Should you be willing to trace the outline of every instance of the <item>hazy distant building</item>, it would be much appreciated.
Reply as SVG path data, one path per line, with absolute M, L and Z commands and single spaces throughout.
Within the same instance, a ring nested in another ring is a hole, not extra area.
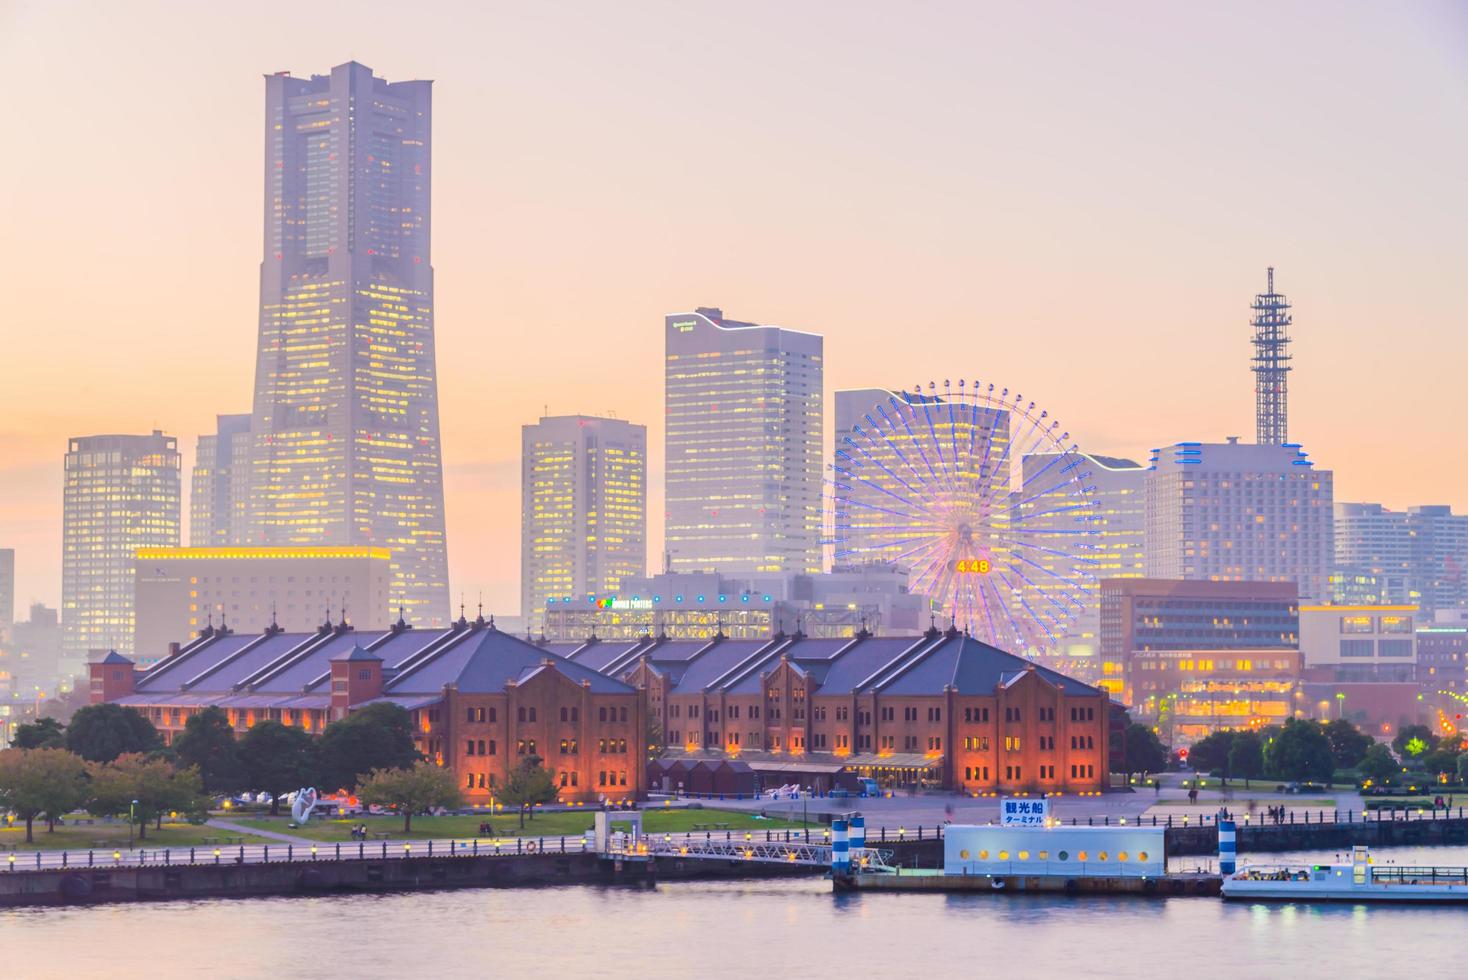
M 71 438 L 64 464 L 63 510 L 62 617 L 65 652 L 72 657 L 85 657 L 90 650 L 111 649 L 130 654 L 134 625 L 134 561 L 138 548 L 179 546 L 180 540 L 180 460 L 176 439 L 156 430 L 150 435 L 105 435 Z
M 1300 610 L 1300 645 L 1307 679 L 1319 682 L 1363 682 L 1367 681 L 1408 682 L 1417 680 L 1415 605 L 1301 605 Z
M 390 602 L 392 574 L 388 550 L 363 546 L 294 546 L 290 547 L 142 548 L 136 558 L 136 621 L 133 661 L 143 667 L 166 657 L 171 643 L 186 645 L 205 628 L 226 626 L 237 633 L 259 633 L 273 622 L 287 632 L 310 632 L 328 621 L 346 621 L 358 629 L 386 629 L 399 615 Z
M 701 308 L 693 312 L 666 316 L 666 551 L 671 571 L 740 574 L 771 572 L 820 572 L 822 515 L 823 340 L 819 335 L 725 319 L 719 309 Z
M 15 592 L 15 549 L 0 549 L 0 644 L 9 639 L 14 624 Z
M 389 83 L 353 61 L 305 80 L 282 73 L 266 76 L 264 248 L 253 419 L 250 544 L 272 546 L 299 545 L 368 546 L 389 549 L 394 567 L 394 600 L 408 607 L 408 620 L 420 626 L 442 625 L 449 612 L 434 330 L 433 277 L 430 249 L 431 153 L 431 81 Z
M 1092 547 L 1083 556 L 1096 564 L 1087 566 L 1097 579 L 1139 578 L 1145 574 L 1145 479 L 1148 469 L 1131 460 L 1075 452 L 1062 465 L 1080 473 L 1096 502 L 1095 508 L 1078 517 L 1075 493 L 1063 479 L 1072 471 L 1058 472 L 1056 453 L 1035 453 L 1024 457 L 1024 485 L 1036 488 L 1016 509 L 1024 527 L 1062 532 L 1094 531 L 1084 538 Z M 1088 681 L 1099 651 L 1099 591 L 1088 592 L 1089 605 L 1074 621 L 1056 651 L 1065 657 L 1089 658 L 1093 666 L 1067 665 L 1064 670 L 1086 674 Z M 1063 574 L 1073 574 L 1074 560 L 1037 553 L 1032 559 L 1051 575 L 1036 580 L 1043 584 Z
M 4 714 L 4 703 L 18 701 L 34 701 L 40 698 L 53 696 L 68 684 L 69 678 L 82 672 L 85 662 L 85 657 L 65 658 L 62 651 L 62 633 L 57 610 L 39 603 L 30 605 L 27 619 L 14 623 L 9 641 L 0 646 L 0 715 Z
M 194 464 L 191 476 L 189 543 L 195 547 L 219 547 L 245 544 L 249 534 L 249 488 L 251 443 L 250 428 L 251 416 L 247 414 L 217 415 L 217 432 L 199 436 Z
M 624 580 L 646 574 L 647 537 L 646 476 L 646 427 L 617 419 L 577 415 L 548 417 L 522 428 L 521 611 L 532 628 L 542 625 L 542 615 L 549 604 L 615 594 Z
M 1296 582 L 1303 602 L 1328 597 L 1328 581 L 1333 561 L 1333 473 L 1315 468 L 1299 445 L 1244 445 L 1232 440 L 1224 444 L 1184 443 L 1154 451 L 1146 481 L 1145 565 L 1149 578 L 1228 581 Z
M 1437 611 L 1468 608 L 1468 515 L 1454 514 L 1448 505 L 1413 506 L 1404 511 L 1394 511 L 1375 503 L 1341 503 L 1336 505 L 1334 531 L 1336 567 L 1331 580 L 1335 602 L 1411 604 L 1418 606 L 1420 621 L 1431 621 Z

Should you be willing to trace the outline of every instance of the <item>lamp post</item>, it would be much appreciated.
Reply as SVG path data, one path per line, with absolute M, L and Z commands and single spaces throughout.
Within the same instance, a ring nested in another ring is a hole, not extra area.
M 138 805 L 138 801 L 134 799 L 130 803 L 129 834 L 129 850 L 133 850 L 133 827 L 136 817 L 136 809 Z
M 1343 717 L 1343 709 L 1345 698 L 1344 692 L 1338 692 L 1334 695 L 1337 702 L 1337 720 L 1341 720 Z

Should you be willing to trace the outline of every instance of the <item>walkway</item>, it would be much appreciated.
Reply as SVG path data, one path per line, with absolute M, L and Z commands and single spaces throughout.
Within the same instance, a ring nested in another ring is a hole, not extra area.
M 206 825 L 238 835 L 251 835 L 279 841 L 285 843 L 309 846 L 314 843 L 320 843 L 311 839 L 243 825 L 235 822 L 218 818 L 211 818 L 206 821 Z

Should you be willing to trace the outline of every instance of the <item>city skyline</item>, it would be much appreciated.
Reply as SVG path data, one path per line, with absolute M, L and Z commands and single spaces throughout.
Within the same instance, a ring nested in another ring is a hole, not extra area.
M 1463 397 L 1452 380 L 1462 296 L 1450 273 L 1463 258 L 1453 182 L 1389 180 L 1411 164 L 1382 132 L 1418 134 L 1424 117 L 1396 114 L 1405 99 L 1442 119 L 1457 111 L 1464 58 L 1437 38 L 1456 26 L 1445 8 L 1405 21 L 1351 6 L 1332 25 L 1349 43 L 1257 79 L 1220 63 L 1245 26 L 1217 23 L 1218 40 L 1179 46 L 1237 84 L 1235 95 L 1199 86 L 1187 71 L 1173 93 L 1155 92 L 1128 62 L 1183 57 L 1164 50 L 1188 17 L 1163 11 L 1131 37 L 1110 23 L 1090 24 L 1122 47 L 1099 62 L 1076 25 L 1031 69 L 1015 63 L 1040 50 L 1027 43 L 975 79 L 1017 79 L 966 136 L 938 136 L 954 167 L 916 143 L 862 153 L 861 114 L 895 105 L 861 83 L 852 101 L 808 84 L 778 53 L 813 40 L 820 17 L 794 12 L 766 77 L 737 93 L 769 107 L 769 138 L 787 141 L 777 166 L 730 134 L 692 183 L 655 135 L 677 121 L 701 139 L 735 93 L 726 81 L 689 77 L 669 88 L 664 70 L 620 68 L 642 114 L 600 103 L 597 110 L 625 128 L 591 168 L 561 131 L 612 133 L 575 104 L 604 63 L 592 55 L 602 13 L 530 15 L 518 37 L 524 48 L 478 78 L 453 47 L 430 53 L 415 30 L 333 39 L 324 15 L 308 14 L 296 39 L 245 35 L 219 52 L 147 59 L 177 31 L 209 29 L 213 16 L 183 13 L 126 57 L 141 86 L 184 70 L 193 80 L 181 103 L 139 105 L 145 139 L 126 143 L 109 177 L 87 153 L 68 154 L 79 114 L 117 135 L 81 97 L 120 62 L 85 38 L 75 72 L 22 112 L 21 124 L 58 149 L 54 177 L 15 157 L 3 162 L 8 210 L 35 234 L 0 244 L 21 288 L 1 475 L 12 503 L 0 525 L 0 543 L 17 548 L 17 605 L 60 597 L 60 453 L 69 434 L 166 430 L 192 455 L 194 440 L 248 391 L 259 241 L 259 75 L 280 69 L 317 70 L 355 55 L 388 78 L 431 78 L 455 96 L 436 122 L 462 159 L 435 175 L 440 207 L 455 213 L 436 241 L 448 520 L 455 536 L 452 596 L 485 594 L 487 610 L 515 606 L 518 507 L 516 430 L 549 401 L 553 412 L 614 410 L 662 441 L 656 343 L 645 326 L 667 311 L 711 302 L 767 322 L 797 325 L 827 338 L 826 391 L 933 375 L 936 359 L 983 360 L 1015 383 L 1043 392 L 1088 452 L 1143 459 L 1152 447 L 1250 432 L 1249 303 L 1270 263 L 1295 309 L 1290 433 L 1337 473 L 1337 500 L 1463 505 L 1457 461 L 1429 451 L 1450 442 Z M 35 69 L 68 30 L 68 13 L 16 6 L 6 58 L 19 72 Z M 1100 101 L 1101 118 L 1209 184 L 1146 189 L 1142 150 L 1078 118 Z M 160 259 L 184 271 L 180 303 L 168 310 L 126 284 Z M 563 77 L 530 94 L 508 84 L 556 40 L 569 45 Z M 1268 40 L 1250 39 L 1255 59 L 1282 58 L 1314 20 L 1288 7 Z M 97 232 L 84 234 L 67 213 L 36 221 L 34 209 L 68 178 Z M 1410 152 L 1460 170 L 1464 135 L 1432 130 Z M 146 198 L 162 202 L 160 179 L 185 190 L 125 247 L 122 229 Z M 848 129 L 816 151 L 794 124 L 823 107 Z M 1092 93 L 1039 84 L 1067 53 L 1097 81 Z M 44 260 L 65 244 L 96 282 L 73 291 Z M 1007 181 L 1031 165 L 1058 179 L 1050 191 L 1007 202 Z M 929 65 L 907 64 L 924 86 L 958 67 L 959 50 L 937 39 Z M 881 12 L 865 9 L 840 31 L 856 47 L 879 34 Z M 1257 129 L 1282 151 L 1260 163 L 1229 146 Z M 489 160 L 472 103 L 492 105 L 500 155 Z M 695 213 L 707 232 L 696 259 L 671 236 Z M 1064 142 L 1025 123 L 1026 108 L 1059 113 Z M 1368 47 L 1383 58 L 1346 79 L 1331 66 Z M 1064 146 L 1088 148 L 1086 175 L 1056 168 Z M 1131 246 L 1110 255 L 1095 232 L 1123 223 Z M 755 23 L 726 25 L 711 44 L 737 49 Z M 835 81 L 852 80 L 855 60 L 828 41 Z M 218 98 L 221 107 L 194 128 L 169 122 Z M 659 513 L 662 459 L 651 459 L 649 513 Z M 975 146 L 978 131 L 1026 136 L 1009 147 Z M 1175 137 L 1140 128 L 1160 110 L 1182 131 Z M 1380 356 L 1383 336 L 1406 353 L 1431 344 L 1435 357 Z M 667 34 L 633 16 L 644 45 L 667 44 Z M 934 106 L 921 105 L 914 119 L 931 140 Z M 1392 446 L 1391 466 L 1344 465 L 1377 456 Z M 703 15 L 690 11 L 660 30 L 687 29 Z M 651 520 L 649 553 L 661 554 L 661 521 Z M 133 37 L 122 20 L 94 37 Z M 66 385 L 79 393 L 61 405 L 46 396 Z M 568 299 L 596 317 L 556 311 Z M 184 153 L 185 173 L 158 165 Z M 695 114 L 701 98 L 713 102 L 709 122 Z

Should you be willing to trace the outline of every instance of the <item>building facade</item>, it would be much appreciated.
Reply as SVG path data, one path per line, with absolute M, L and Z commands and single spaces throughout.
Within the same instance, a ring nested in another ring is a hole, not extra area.
M 165 660 L 145 670 L 115 653 L 90 665 L 91 701 L 120 703 L 149 717 L 169 744 L 182 731 L 190 716 L 212 705 L 221 708 L 238 734 L 267 719 L 315 734 L 357 708 L 385 701 L 411 712 L 416 746 L 429 760 L 454 770 L 468 804 L 489 804 L 513 768 L 535 755 L 559 783 L 561 800 L 591 802 L 634 799 L 645 795 L 646 731 L 642 694 L 633 688 L 496 629 L 491 621 L 461 619 L 445 630 L 414 630 L 403 621 L 384 631 L 357 631 L 344 624 L 326 625 L 305 634 L 269 629 L 251 635 L 208 627 Z
M 665 549 L 667 569 L 677 572 L 713 572 L 731 575 L 786 572 L 816 573 L 822 570 L 822 517 L 823 339 L 818 335 L 726 319 L 718 309 L 701 308 L 665 317 L 666 351 Z
M 1306 678 L 1312 682 L 1325 681 L 1358 682 L 1374 681 L 1408 683 L 1416 680 L 1418 671 L 1415 626 L 1416 606 L 1407 605 L 1301 605 L 1300 610 L 1300 646 Z
M 646 495 L 646 427 L 617 419 L 586 416 L 546 417 L 522 430 L 521 608 L 524 615 L 537 620 L 567 597 L 575 602 L 616 595 L 623 582 L 646 574 L 647 522 Z
M 737 640 L 718 635 L 688 640 L 647 638 L 637 641 L 551 645 L 569 659 L 644 690 L 650 718 L 672 757 L 737 759 L 757 772 L 766 786 L 791 783 L 830 788 L 845 774 L 875 778 L 885 786 L 929 786 L 972 794 L 1024 792 L 1095 792 L 1107 785 L 1112 739 L 1112 705 L 1105 693 L 955 631 L 931 629 L 916 636 L 876 637 L 863 631 L 850 638 L 821 639 L 783 632 L 767 639 Z
M 251 441 L 250 428 L 251 416 L 247 414 L 217 415 L 217 432 L 199 436 L 191 476 L 189 544 L 195 547 L 222 547 L 244 545 L 249 537 L 249 493 Z
M 1276 706 L 1245 709 L 1237 701 L 1257 700 L 1248 684 L 1232 689 L 1241 696 L 1223 705 L 1217 695 L 1230 693 L 1226 679 L 1240 662 L 1268 662 L 1273 673 L 1275 659 L 1289 660 L 1299 679 L 1299 597 L 1292 582 L 1200 582 L 1175 579 L 1133 578 L 1101 581 L 1101 678 L 1097 685 L 1146 715 L 1156 716 L 1176 695 L 1206 693 L 1210 712 L 1227 712 L 1226 718 L 1244 711 L 1250 717 L 1274 716 Z
M 180 542 L 181 463 L 175 439 L 155 430 L 151 435 L 103 435 L 71 438 L 64 462 L 62 621 L 64 651 L 74 659 L 84 661 L 91 650 L 112 648 L 129 654 L 134 632 L 135 554 L 140 547 L 177 547 Z
M 136 553 L 136 614 L 132 660 L 143 669 L 169 656 L 169 646 L 210 626 L 227 627 L 242 633 L 258 633 L 273 624 L 288 632 L 308 632 L 332 618 L 350 621 L 358 630 L 385 630 L 400 614 L 390 603 L 392 580 L 391 557 L 386 549 L 363 547 L 302 546 L 275 548 L 228 547 L 146 548 Z
M 1424 691 L 1433 693 L 1446 692 L 1458 695 L 1468 694 L 1468 625 L 1439 624 L 1420 628 L 1416 633 L 1418 673 L 1418 681 Z
M 1145 483 L 1146 522 L 1145 561 L 1148 578 L 1169 579 L 1297 583 L 1301 599 L 1318 601 L 1328 596 L 1329 579 L 1334 559 L 1333 504 L 1333 473 L 1317 469 L 1298 445 L 1248 445 L 1232 440 L 1222 444 L 1182 443 L 1154 452 Z
M 393 554 L 393 605 L 403 604 L 418 623 L 440 625 L 449 617 L 431 258 L 431 81 L 387 82 L 355 62 L 303 80 L 282 72 L 266 77 L 264 248 L 252 431 L 250 544 L 262 546 L 364 546 L 388 549 Z
M 15 623 L 15 549 L 0 549 L 0 644 L 8 641 Z

